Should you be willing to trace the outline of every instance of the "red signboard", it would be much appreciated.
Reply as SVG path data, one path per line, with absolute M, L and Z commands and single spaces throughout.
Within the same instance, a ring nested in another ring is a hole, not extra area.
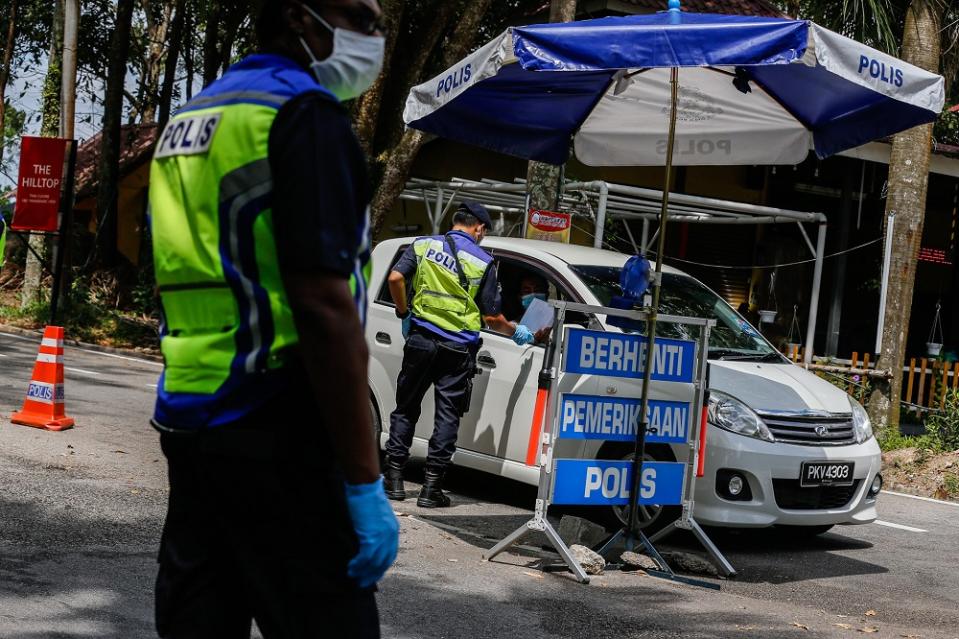
M 931 263 L 947 265 L 951 265 L 951 261 L 948 259 L 946 251 L 941 249 L 922 247 L 919 252 L 918 260 Z
M 23 137 L 22 141 L 16 204 L 11 228 L 20 231 L 35 231 L 58 232 L 60 205 L 63 188 L 63 174 L 68 140 L 55 138 Z
M 570 242 L 571 223 L 572 215 L 564 213 L 545 211 L 531 208 L 528 213 L 525 239 L 533 239 L 566 243 Z

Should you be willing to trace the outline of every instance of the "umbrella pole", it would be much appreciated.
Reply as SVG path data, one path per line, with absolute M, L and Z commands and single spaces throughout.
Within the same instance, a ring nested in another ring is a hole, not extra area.
M 630 495 L 626 541 L 627 550 L 635 548 L 634 537 L 636 530 L 641 467 L 645 451 L 649 399 L 650 381 L 652 371 L 656 328 L 661 288 L 663 259 L 665 248 L 666 228 L 673 167 L 673 154 L 677 115 L 678 89 L 678 68 L 672 67 L 670 76 L 671 92 L 670 113 L 667 144 L 664 184 L 659 222 L 658 246 L 655 273 L 652 283 L 652 301 L 647 320 L 647 333 L 648 345 L 646 354 L 641 399 L 640 424 L 637 429 L 634 448 L 632 483 Z M 651 546 L 643 534 L 639 533 L 644 546 Z

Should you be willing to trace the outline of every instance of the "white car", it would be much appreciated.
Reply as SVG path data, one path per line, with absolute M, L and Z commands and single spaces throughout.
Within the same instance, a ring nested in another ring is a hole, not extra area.
M 697 480 L 694 515 L 701 524 L 728 527 L 788 526 L 803 534 L 818 534 L 837 524 L 866 524 L 876 519 L 876 500 L 882 484 L 880 451 L 863 408 L 838 388 L 784 358 L 720 297 L 693 278 L 674 269 L 664 268 L 661 313 L 674 315 L 712 318 L 718 321 L 710 336 L 710 402 L 704 478 Z M 538 378 L 544 356 L 543 346 L 517 347 L 509 337 L 485 329 L 477 362 L 482 372 L 474 380 L 471 408 L 462 420 L 454 463 L 533 485 L 538 483 L 538 467 L 525 465 Z M 517 291 L 520 275 L 537 274 L 549 284 L 549 297 L 594 305 L 608 304 L 610 296 L 619 292 L 619 273 L 628 255 L 572 245 L 488 236 L 482 246 L 494 255 L 503 289 L 504 312 L 511 320 L 521 314 Z M 381 447 L 385 445 L 405 343 L 385 281 L 391 266 L 414 238 L 386 240 L 374 249 L 367 332 L 371 350 L 369 379 L 371 408 Z M 610 459 L 629 458 L 632 445 L 607 442 L 560 440 L 557 456 Z M 576 382 L 576 392 L 639 398 L 641 381 L 584 376 Z M 423 459 L 433 426 L 433 395 L 427 392 L 421 418 L 416 427 L 412 456 Z M 651 529 L 657 529 L 679 514 L 677 508 L 643 507 L 640 520 Z M 686 459 L 680 445 L 647 445 L 647 457 L 663 461 Z M 567 314 L 565 322 L 606 331 L 605 317 Z M 852 475 L 851 486 L 840 480 L 812 486 L 823 472 Z M 657 334 L 668 336 L 677 328 L 662 324 Z M 621 509 L 608 509 L 605 516 L 622 518 Z M 802 481 L 802 468 L 814 467 Z M 814 462 L 844 462 L 825 466 Z M 560 392 L 573 390 L 560 384 Z

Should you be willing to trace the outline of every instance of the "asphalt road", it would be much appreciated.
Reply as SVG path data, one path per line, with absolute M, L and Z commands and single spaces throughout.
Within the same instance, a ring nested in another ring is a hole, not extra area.
M 421 510 L 410 501 L 396 504 L 402 525 L 401 551 L 397 564 L 381 585 L 380 603 L 384 637 L 410 638 L 459 637 L 657 637 L 959 637 L 959 506 L 882 494 L 879 517 L 889 524 L 839 528 L 814 540 L 796 541 L 767 531 L 718 535 L 716 541 L 739 571 L 738 578 L 721 581 L 717 592 L 633 574 L 609 572 L 583 587 L 562 574 L 543 574 L 536 569 L 544 554 L 537 538 L 491 563 L 481 561 L 483 551 L 529 518 L 535 492 L 530 488 L 472 472 L 454 471 L 449 478 L 455 507 L 440 511 Z M 58 434 L 0 423 L 0 638 L 98 637 L 124 639 L 153 636 L 152 595 L 156 551 L 166 503 L 165 467 L 156 435 L 148 424 L 159 367 L 155 364 L 67 348 L 67 409 L 78 428 Z M 0 334 L 0 411 L 5 416 L 21 404 L 36 353 L 35 341 Z M 697 551 L 693 541 L 675 536 L 662 546 Z

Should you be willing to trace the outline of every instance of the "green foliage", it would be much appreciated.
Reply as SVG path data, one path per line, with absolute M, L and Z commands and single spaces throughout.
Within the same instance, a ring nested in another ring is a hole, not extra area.
M 950 112 L 947 107 L 939 117 L 935 124 L 934 131 L 934 138 L 937 143 L 951 145 L 959 145 L 959 113 Z
M 841 390 L 848 393 L 861 404 L 865 405 L 872 391 L 873 385 L 869 377 L 859 374 L 842 374 L 827 372 L 818 373 L 816 374 L 828 381 Z
M 786 5 L 798 6 L 799 17 L 809 19 L 825 27 L 886 52 L 894 55 L 898 53 L 905 13 L 909 3 L 901 0 L 813 0 L 800 0 L 792 2 L 779 2 L 780 8 L 789 9 Z
M 931 455 L 959 450 L 959 391 L 951 390 L 946 393 L 945 406 L 943 410 L 926 414 L 924 422 L 926 433 L 921 436 L 905 436 L 898 432 L 887 432 L 881 435 L 878 440 L 883 451 L 888 451 L 914 447 L 917 451 L 916 456 L 916 463 L 923 464 Z
M 945 409 L 932 415 L 926 421 L 927 432 L 933 437 L 937 444 L 937 451 L 948 451 L 959 450 L 959 391 L 951 390 L 945 395 Z
M 79 277 L 74 281 L 58 316 L 58 324 L 64 326 L 68 337 L 84 342 L 131 348 L 156 348 L 158 344 L 158 329 L 156 321 L 147 317 L 137 309 L 129 310 L 118 310 L 116 296 L 117 285 L 111 281 L 111 277 L 102 273 Z M 42 300 L 23 309 L 18 306 L 8 306 L 0 303 L 0 322 L 8 323 L 26 328 L 40 328 L 49 323 L 50 315 L 49 287 L 41 287 Z
M 954 498 L 959 497 L 959 476 L 954 473 L 948 473 L 944 475 L 942 488 L 948 498 Z
M 9 176 L 12 171 L 12 167 L 18 160 L 15 151 L 19 144 L 19 139 L 24 133 L 26 122 L 26 113 L 15 108 L 8 100 L 5 107 L 4 130 L 0 134 L 0 172 Z
M 877 440 L 881 448 L 885 452 L 909 448 L 915 448 L 919 451 L 935 451 L 937 444 L 934 438 L 928 434 L 920 436 L 908 436 L 892 429 L 887 429 L 887 431 L 877 436 Z M 917 457 L 923 453 L 917 453 Z

